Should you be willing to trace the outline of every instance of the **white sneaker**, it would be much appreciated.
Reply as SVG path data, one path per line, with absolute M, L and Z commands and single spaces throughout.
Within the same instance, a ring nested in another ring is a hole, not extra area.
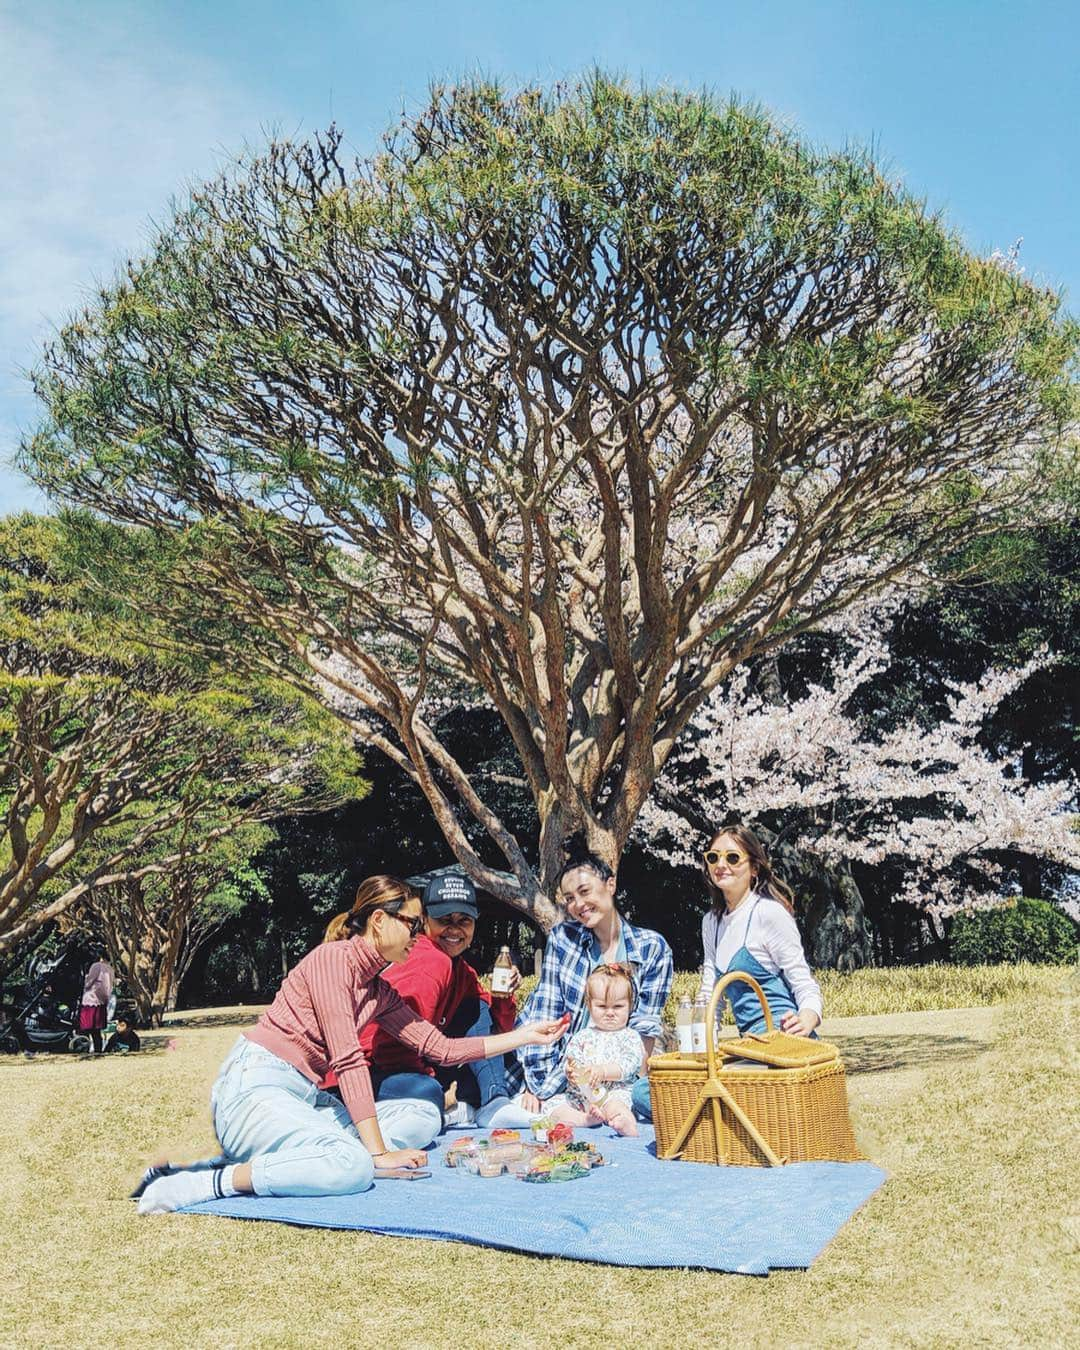
M 444 1128 L 459 1128 L 473 1125 L 477 1119 L 477 1114 L 473 1106 L 466 1102 L 458 1101 L 453 1107 L 444 1112 L 443 1124 Z
M 152 1183 L 165 1176 L 173 1175 L 178 1169 L 173 1167 L 170 1163 L 166 1162 L 160 1164 L 152 1165 L 145 1169 L 135 1188 L 130 1193 L 130 1198 L 137 1201 Z

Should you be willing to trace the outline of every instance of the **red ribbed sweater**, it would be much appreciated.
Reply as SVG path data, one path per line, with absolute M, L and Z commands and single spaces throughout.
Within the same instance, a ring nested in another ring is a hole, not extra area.
M 317 946 L 289 972 L 271 1006 L 245 1036 L 280 1057 L 317 1085 L 331 1069 L 336 1074 L 342 1097 L 354 1122 L 375 1116 L 375 1104 L 365 1054 L 358 1038 L 361 1029 L 373 1018 L 383 1029 L 415 1049 L 424 1059 L 449 1066 L 484 1057 L 484 1037 L 450 1039 L 415 1013 L 379 975 L 387 963 L 367 939 L 355 937 Z

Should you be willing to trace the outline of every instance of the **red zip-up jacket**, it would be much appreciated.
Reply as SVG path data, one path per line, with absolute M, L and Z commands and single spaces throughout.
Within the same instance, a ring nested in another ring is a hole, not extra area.
M 517 1007 L 513 998 L 494 999 L 481 984 L 477 972 L 462 956 L 451 958 L 425 934 L 416 940 L 406 962 L 387 969 L 383 977 L 422 1018 L 441 1029 L 454 1017 L 463 1001 L 473 998 L 480 998 L 491 1006 L 493 1029 L 497 1033 L 513 1030 Z M 376 1024 L 370 1023 L 361 1031 L 360 1042 L 371 1064 L 380 1071 L 434 1073 L 433 1069 L 409 1046 L 389 1035 Z

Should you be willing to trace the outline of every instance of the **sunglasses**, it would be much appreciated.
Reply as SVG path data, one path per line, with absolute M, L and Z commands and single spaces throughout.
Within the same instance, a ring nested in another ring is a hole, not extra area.
M 410 931 L 410 935 L 415 938 L 421 932 L 424 922 L 423 915 L 409 916 L 394 910 L 383 908 L 384 912 L 397 919 L 407 926 Z
M 719 851 L 710 849 L 704 852 L 704 860 L 708 866 L 715 866 L 722 861 L 730 868 L 735 868 L 747 859 L 748 855 L 734 850 Z

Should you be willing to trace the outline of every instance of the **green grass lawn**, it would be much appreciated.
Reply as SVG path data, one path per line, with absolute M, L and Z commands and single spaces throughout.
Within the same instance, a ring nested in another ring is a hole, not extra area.
M 178 1158 L 197 1156 L 213 1146 L 205 1102 L 217 1066 L 251 1009 L 178 1014 L 164 1031 L 147 1035 L 147 1053 L 97 1062 L 56 1057 L 0 1059 L 0 1125 L 3 1292 L 0 1298 L 0 1346 L 485 1346 L 604 1346 L 627 1341 L 647 1346 L 1066 1345 L 1075 1337 L 1079 1212 L 1074 1131 L 1078 1075 L 1071 1020 L 1077 1009 L 1077 974 L 1056 968 L 952 975 L 930 971 L 868 972 L 829 980 L 828 1005 L 851 1015 L 826 1019 L 825 1032 L 846 1054 L 855 1131 L 865 1151 L 890 1172 L 890 1181 L 844 1229 L 808 1272 L 781 1272 L 764 1279 L 691 1271 L 634 1270 L 539 1259 L 467 1246 L 179 1216 L 140 1220 L 124 1195 L 146 1159 L 164 1148 Z M 955 1007 L 950 996 L 962 987 L 979 1006 Z

